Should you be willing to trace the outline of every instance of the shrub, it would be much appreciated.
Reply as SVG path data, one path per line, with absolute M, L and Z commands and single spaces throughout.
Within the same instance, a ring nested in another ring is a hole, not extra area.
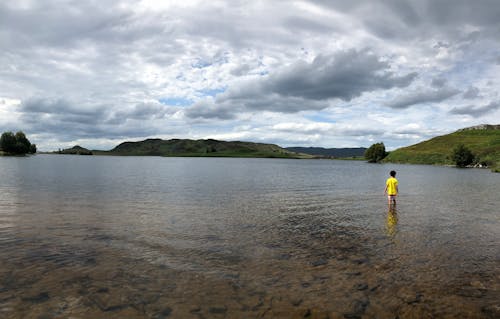
M 462 144 L 459 144 L 458 146 L 453 149 L 452 155 L 452 159 L 458 167 L 465 167 L 473 163 L 475 157 L 471 150 L 466 147 Z

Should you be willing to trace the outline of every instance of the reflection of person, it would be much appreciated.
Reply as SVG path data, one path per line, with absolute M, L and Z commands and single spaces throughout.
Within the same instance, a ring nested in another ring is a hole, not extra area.
M 387 222 L 386 226 L 387 228 L 387 232 L 389 236 L 394 236 L 396 232 L 396 226 L 398 222 L 398 218 L 397 213 L 394 207 L 393 206 L 389 206 L 389 210 L 387 216 Z
M 397 205 L 396 204 L 396 197 L 398 193 L 398 181 L 395 177 L 397 173 L 393 170 L 391 171 L 390 172 L 390 176 L 387 180 L 386 182 L 386 186 L 383 194 L 387 194 L 388 198 L 388 205 L 391 206 L 391 204 Z

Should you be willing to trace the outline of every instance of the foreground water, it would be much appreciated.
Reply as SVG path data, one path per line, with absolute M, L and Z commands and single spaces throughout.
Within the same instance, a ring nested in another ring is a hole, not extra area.
M 317 160 L 50 156 L 39 155 L 26 158 L 0 158 L 0 318 L 466 318 L 499 318 L 500 312 L 500 175 L 481 170 L 405 165 L 371 165 L 360 162 Z M 383 190 L 390 169 L 397 169 L 401 192 L 395 212 L 388 212 Z

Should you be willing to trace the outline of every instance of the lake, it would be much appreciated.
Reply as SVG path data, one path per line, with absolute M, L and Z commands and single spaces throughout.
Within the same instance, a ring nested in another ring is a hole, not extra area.
M 500 176 L 487 170 L 412 165 L 372 164 L 356 161 L 218 158 L 185 158 L 38 155 L 24 158 L 0 157 L 0 318 L 459 318 L 498 318 L 500 314 Z M 391 169 L 397 170 L 400 193 L 395 211 L 389 211 L 383 191 Z

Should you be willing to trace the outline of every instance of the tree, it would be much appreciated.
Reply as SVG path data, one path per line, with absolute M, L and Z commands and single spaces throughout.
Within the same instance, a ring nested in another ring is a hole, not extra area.
M 380 142 L 381 143 L 376 143 L 370 146 L 365 152 L 364 157 L 371 163 L 376 163 L 380 161 L 386 157 L 387 156 L 387 152 L 386 152 L 384 143 Z
M 20 154 L 25 154 L 30 152 L 31 144 L 30 142 L 22 131 L 18 131 L 15 136 L 16 140 L 16 148 L 15 153 Z
M 452 154 L 452 158 L 455 163 L 458 167 L 465 167 L 473 163 L 475 157 L 471 150 L 462 144 L 459 144 L 458 146 L 454 148 Z
M 15 151 L 17 142 L 14 133 L 10 132 L 5 132 L 1 135 L 0 140 L 0 147 L 4 152 L 11 153 Z
M 23 155 L 29 153 L 36 153 L 36 145 L 30 143 L 25 134 L 21 130 L 15 134 L 12 132 L 4 132 L 0 138 L 0 148 L 6 153 L 18 155 Z

